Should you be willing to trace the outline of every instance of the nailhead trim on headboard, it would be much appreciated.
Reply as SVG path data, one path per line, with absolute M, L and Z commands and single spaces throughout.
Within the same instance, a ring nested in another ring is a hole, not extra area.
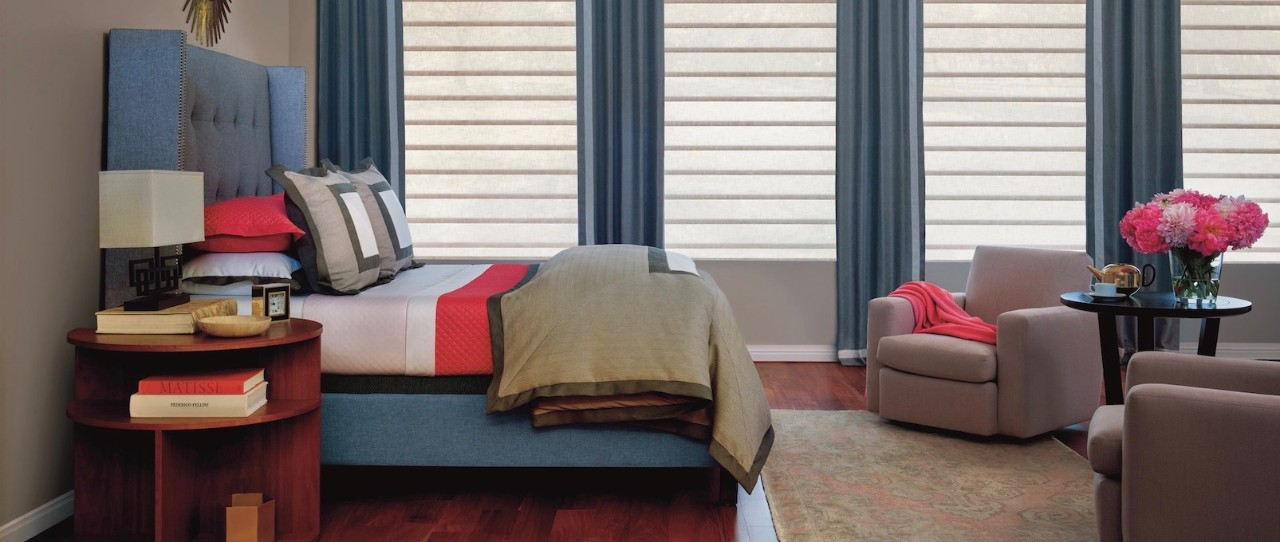
M 183 171 L 188 170 L 187 157 L 188 143 L 186 130 L 184 129 L 185 119 L 189 114 L 188 77 L 188 67 L 187 50 L 185 46 L 186 37 L 185 33 L 179 33 L 177 38 L 182 41 L 179 46 L 179 68 L 180 80 L 184 83 L 179 87 L 178 98 L 178 116 L 175 120 L 178 124 L 177 136 L 178 170 Z

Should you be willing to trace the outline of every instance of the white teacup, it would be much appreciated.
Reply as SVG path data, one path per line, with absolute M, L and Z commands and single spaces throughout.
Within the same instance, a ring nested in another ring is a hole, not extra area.
M 1102 296 L 1117 296 L 1117 286 L 1113 283 L 1104 283 L 1101 282 L 1092 284 L 1091 293 Z

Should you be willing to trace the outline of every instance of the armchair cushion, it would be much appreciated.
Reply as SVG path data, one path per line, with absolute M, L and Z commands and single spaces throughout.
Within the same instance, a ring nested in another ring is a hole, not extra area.
M 978 383 L 989 382 L 996 378 L 996 346 L 980 342 L 933 334 L 908 334 L 884 337 L 880 340 L 878 355 L 880 363 L 903 372 L 949 380 Z
M 1156 383 L 1274 395 L 1280 395 L 1280 363 L 1268 361 L 1207 357 L 1187 354 L 1150 351 L 1135 354 L 1130 363 L 1127 378 L 1127 385 L 1130 390 L 1141 384 Z
M 1097 473 L 1119 479 L 1122 469 L 1122 446 L 1124 426 L 1124 405 L 1109 405 L 1098 408 L 1090 422 L 1088 435 L 1087 448 L 1088 458 L 1092 468 Z

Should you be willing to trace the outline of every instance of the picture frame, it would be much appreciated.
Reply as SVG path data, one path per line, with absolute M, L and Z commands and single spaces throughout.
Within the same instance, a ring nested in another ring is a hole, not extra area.
M 273 321 L 290 319 L 290 285 L 283 283 L 257 285 L 253 286 L 253 314 L 269 316 Z

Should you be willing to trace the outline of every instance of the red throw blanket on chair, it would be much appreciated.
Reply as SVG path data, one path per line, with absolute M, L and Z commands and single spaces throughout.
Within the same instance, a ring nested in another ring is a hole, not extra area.
M 996 326 L 966 313 L 955 301 L 951 294 L 937 285 L 921 281 L 912 281 L 904 284 L 888 295 L 904 298 L 911 303 L 916 321 L 913 333 L 928 333 L 945 335 L 992 344 L 996 343 Z

